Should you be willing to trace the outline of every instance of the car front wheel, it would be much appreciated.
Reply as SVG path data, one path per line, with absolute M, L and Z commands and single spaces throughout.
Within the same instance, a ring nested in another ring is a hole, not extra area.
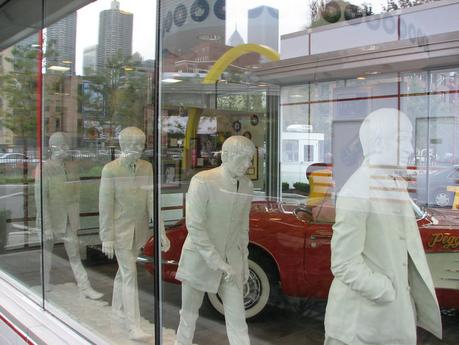
M 255 319 L 265 313 L 268 308 L 268 302 L 273 293 L 274 288 L 272 284 L 273 276 L 268 269 L 263 268 L 263 264 L 259 264 L 250 257 L 248 262 L 249 268 L 249 278 L 247 282 L 244 286 L 243 294 L 245 311 L 247 320 Z M 218 294 L 213 294 L 207 293 L 207 300 L 213 309 L 222 316 L 224 316 L 224 311 L 222 301 Z

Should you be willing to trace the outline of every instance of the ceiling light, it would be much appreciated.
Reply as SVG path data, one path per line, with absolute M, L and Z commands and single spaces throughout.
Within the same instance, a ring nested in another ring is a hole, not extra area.
M 49 70 L 61 72 L 64 72 L 70 70 L 70 68 L 69 67 L 59 66 L 51 66 L 47 69 Z
M 364 80 L 367 78 L 363 76 L 360 76 L 356 78 L 359 80 Z
M 171 78 L 165 78 L 167 79 L 163 79 L 162 82 L 167 83 L 177 83 L 182 81 L 182 80 Z
M 72 64 L 72 61 L 68 60 L 63 60 L 62 63 L 65 64 Z
M 376 75 L 381 73 L 377 71 L 372 71 L 370 72 L 365 72 L 366 75 Z
M 361 50 L 368 51 L 375 51 L 378 47 L 375 45 L 370 45 L 368 46 L 362 47 Z

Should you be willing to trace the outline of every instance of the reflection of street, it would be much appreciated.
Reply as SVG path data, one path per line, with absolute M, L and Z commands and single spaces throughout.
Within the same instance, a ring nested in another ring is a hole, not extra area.
M 322 345 L 324 336 L 323 323 L 323 318 L 325 310 L 325 301 L 317 301 L 308 299 L 288 298 L 279 297 L 274 308 L 266 317 L 249 323 L 249 332 L 252 345 L 272 345 L 276 344 L 289 345 Z M 29 286 L 36 286 L 40 284 L 39 271 L 39 250 L 19 253 L 11 253 L 1 256 L 2 267 L 8 274 L 23 281 Z M 195 334 L 194 343 L 201 345 L 228 345 L 224 321 L 215 314 L 207 305 L 203 303 Z M 117 266 L 113 263 L 98 265 L 90 265 L 86 263 L 87 271 L 95 289 L 104 293 L 103 302 L 85 300 L 85 303 L 102 303 L 109 306 Z M 178 324 L 181 295 L 181 286 L 164 282 L 163 287 L 164 309 L 163 313 L 164 329 L 175 330 Z M 422 331 L 419 336 L 419 344 L 430 345 L 454 345 L 459 344 L 459 330 L 456 326 L 459 322 L 459 313 L 452 311 L 444 311 L 443 320 L 444 340 L 439 340 Z M 70 267 L 65 258 L 65 251 L 62 245 L 57 245 L 54 251 L 53 268 L 51 283 L 61 292 L 67 285 L 71 289 L 75 287 Z M 154 317 L 153 276 L 147 272 L 139 264 L 138 271 L 140 304 L 142 317 L 152 323 Z M 64 309 L 62 296 L 56 299 L 58 295 L 54 295 L 53 304 L 60 309 Z M 86 325 L 91 325 L 90 320 L 78 315 L 71 315 L 75 318 L 80 318 L 79 322 Z M 100 334 L 102 329 L 110 333 L 109 329 L 99 327 L 96 331 Z M 171 331 L 166 331 L 166 337 L 172 336 Z M 98 309 L 96 316 L 104 312 Z M 70 301 L 74 308 L 78 308 Z

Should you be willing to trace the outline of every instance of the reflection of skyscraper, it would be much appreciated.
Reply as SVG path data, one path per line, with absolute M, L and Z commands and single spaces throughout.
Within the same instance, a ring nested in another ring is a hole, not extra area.
M 55 65 L 69 68 L 68 75 L 75 75 L 75 62 L 76 40 L 76 30 L 77 16 L 76 12 L 74 12 L 48 27 L 46 31 L 47 43 L 52 52 L 48 59 L 48 66 L 52 66 Z
M 266 45 L 278 51 L 279 31 L 279 11 L 274 8 L 266 6 L 259 6 L 248 11 L 248 43 L 261 44 Z
M 83 52 L 83 73 L 84 75 L 88 75 L 92 74 L 96 71 L 97 67 L 97 45 L 93 45 L 93 46 L 86 47 Z
M 101 12 L 99 18 L 99 32 L 97 52 L 97 64 L 98 68 L 103 68 L 109 58 L 115 56 L 119 53 L 124 57 L 130 57 L 132 52 L 133 14 L 120 10 L 118 0 L 113 0 L 110 9 Z
M 228 40 L 228 45 L 234 47 L 245 43 L 242 37 L 238 31 L 236 26 L 235 30 Z

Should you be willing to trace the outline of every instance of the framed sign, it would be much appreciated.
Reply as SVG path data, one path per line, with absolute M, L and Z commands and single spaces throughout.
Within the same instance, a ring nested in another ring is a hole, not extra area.
M 258 147 L 256 147 L 255 153 L 252 159 L 251 165 L 247 170 L 246 175 L 252 180 L 258 180 Z
M 166 161 L 162 163 L 161 176 L 162 188 L 179 188 L 181 180 L 180 165 L 180 161 Z

